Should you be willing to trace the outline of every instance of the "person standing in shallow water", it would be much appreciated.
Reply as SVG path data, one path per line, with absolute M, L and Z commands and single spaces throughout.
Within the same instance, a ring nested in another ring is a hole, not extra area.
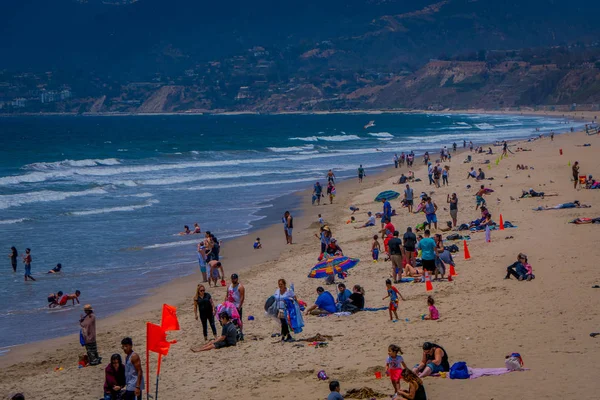
M 23 263 L 25 264 L 25 268 L 24 279 L 26 281 L 29 279 L 36 281 L 36 280 L 31 274 L 31 263 L 32 261 L 31 252 L 30 248 L 26 248 L 26 253 L 23 257 Z
M 11 265 L 14 273 L 15 271 L 16 273 L 17 265 L 18 252 L 17 250 L 13 245 L 11 248 L 11 251 L 8 256 L 11 260 Z
M 366 177 L 364 169 L 362 165 L 363 164 L 361 164 L 358 169 L 358 175 L 359 183 L 362 183 L 364 175 Z

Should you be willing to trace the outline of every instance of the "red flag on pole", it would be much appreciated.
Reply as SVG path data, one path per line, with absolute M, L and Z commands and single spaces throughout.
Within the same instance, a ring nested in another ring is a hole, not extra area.
M 169 351 L 171 343 L 176 343 L 176 341 L 167 342 L 166 336 L 166 332 L 161 326 L 149 323 L 147 325 L 147 344 L 148 350 L 157 353 L 161 355 L 167 355 Z
M 180 330 L 180 328 L 176 312 L 177 308 L 173 306 L 167 304 L 163 304 L 162 317 L 161 322 L 161 326 L 164 331 L 169 331 Z

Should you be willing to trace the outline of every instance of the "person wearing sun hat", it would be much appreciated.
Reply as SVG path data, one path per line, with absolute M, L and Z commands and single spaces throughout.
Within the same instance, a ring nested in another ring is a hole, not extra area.
M 100 364 L 102 358 L 98 356 L 96 337 L 96 321 L 92 306 L 87 303 L 84 307 L 85 314 L 80 318 L 81 334 L 83 341 L 89 360 L 89 365 L 96 365 Z

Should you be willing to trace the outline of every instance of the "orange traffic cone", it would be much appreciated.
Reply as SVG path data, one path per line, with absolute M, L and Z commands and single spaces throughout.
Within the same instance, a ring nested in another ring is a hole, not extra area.
M 463 241 L 464 259 L 467 260 L 471 258 L 469 250 L 467 244 L 466 240 Z
M 448 282 L 452 282 L 453 281 L 452 276 L 449 272 L 448 277 Z
M 449 272 L 449 276 L 457 276 L 457 274 L 453 265 L 450 265 Z
M 426 272 L 425 275 L 426 291 L 432 291 L 433 289 L 433 287 L 431 281 L 430 276 L 428 272 Z
M 500 224 L 499 230 L 504 230 L 504 224 L 502 214 L 500 214 L 499 219 L 499 226 Z

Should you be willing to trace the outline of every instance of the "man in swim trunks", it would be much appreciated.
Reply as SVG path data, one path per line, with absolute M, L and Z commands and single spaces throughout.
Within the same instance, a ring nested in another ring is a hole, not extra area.
M 574 181 L 574 189 L 578 188 L 577 187 L 577 183 L 579 182 L 579 169 L 580 169 L 578 161 L 577 161 L 573 164 L 572 169 L 572 173 Z
M 74 294 L 66 294 L 62 296 L 59 300 L 59 304 L 60 306 L 64 306 L 67 304 L 68 300 L 72 300 L 72 305 L 74 305 L 76 300 L 79 305 L 80 303 L 78 297 L 79 297 L 81 293 L 78 289 Z
M 484 198 L 483 197 L 486 193 L 487 192 L 485 189 L 484 185 L 482 185 L 481 184 L 480 189 L 476 194 L 476 211 L 481 205 L 482 207 L 486 205 L 486 202 Z
M 358 175 L 359 183 L 362 183 L 363 177 L 366 176 L 364 170 L 364 169 L 361 164 L 358 169 Z
M 421 258 L 422 258 L 423 269 L 431 274 L 435 272 L 436 268 L 435 261 L 435 249 L 436 245 L 434 240 L 430 236 L 430 232 L 428 229 L 424 231 L 424 238 L 419 241 L 418 247 L 422 252 Z
M 330 169 L 327 174 L 327 178 L 329 184 L 330 181 L 332 184 L 335 184 L 335 176 L 331 169 Z

